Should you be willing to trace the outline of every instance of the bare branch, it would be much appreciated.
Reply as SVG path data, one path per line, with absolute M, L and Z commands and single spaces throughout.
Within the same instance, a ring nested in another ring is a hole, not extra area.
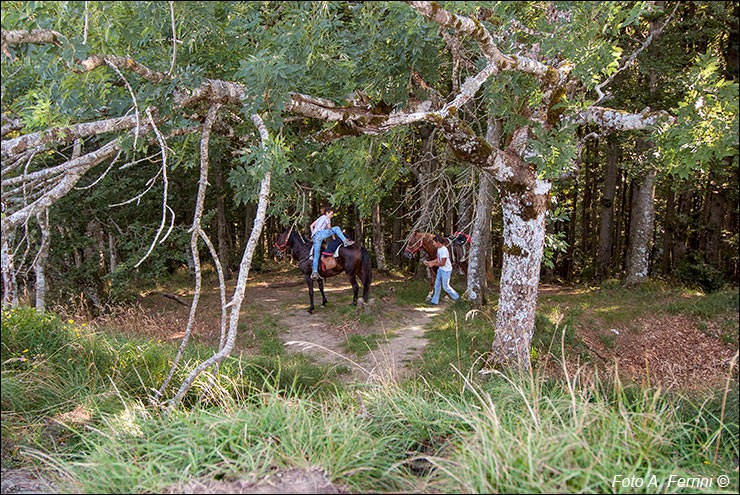
M 162 172 L 164 188 L 163 189 L 163 197 L 162 216 L 161 223 L 149 248 L 145 255 L 134 265 L 134 268 L 138 268 L 149 255 L 154 248 L 164 227 L 166 221 L 167 211 L 172 211 L 167 205 L 168 188 L 167 167 L 167 151 L 168 147 L 164 138 L 156 126 L 150 108 L 147 108 L 147 116 L 159 142 L 162 154 Z M 172 220 L 174 223 L 174 212 L 172 212 L 173 216 Z
M 595 87 L 595 90 L 599 96 L 595 103 L 596 104 L 604 100 L 607 95 L 602 92 L 602 88 L 611 82 L 617 74 L 630 67 L 634 62 L 639 54 L 652 42 L 654 38 L 660 34 L 671 19 L 681 3 L 677 2 L 673 10 L 666 20 L 659 28 L 652 30 L 649 35 L 642 44 L 627 60 L 618 70 L 600 84 Z
M 77 139 L 108 132 L 118 131 L 136 126 L 138 120 L 137 116 L 126 116 L 99 121 L 82 123 L 67 127 L 54 128 L 2 141 L 2 159 L 5 160 L 31 148 L 52 143 L 58 143 L 71 142 Z
M 209 142 L 212 126 L 221 104 L 214 104 L 209 109 L 203 128 L 200 147 L 201 159 L 200 176 L 195 208 L 191 230 L 191 249 L 195 271 L 195 290 L 183 339 L 169 373 L 157 392 L 156 397 L 160 397 L 171 380 L 178 365 L 190 336 L 194 324 L 196 311 L 201 291 L 202 279 L 200 259 L 197 241 L 201 235 L 208 245 L 210 242 L 202 231 L 201 226 L 201 220 L 205 202 L 206 191 L 208 184 L 208 172 L 209 162 L 208 158 Z M 222 304 L 223 309 L 226 304 Z
M 637 130 L 645 129 L 655 125 L 664 120 L 673 123 L 676 118 L 664 111 L 658 111 L 654 112 L 648 107 L 638 114 L 602 107 L 592 106 L 578 113 L 572 123 L 579 124 L 595 124 L 605 129 L 614 131 Z
M 170 3 L 170 8 L 172 31 L 172 41 L 173 45 L 172 52 L 171 66 L 168 75 L 172 76 L 174 69 L 175 62 L 176 56 L 176 45 L 177 41 L 175 20 L 174 11 L 174 1 L 170 0 L 169 5 Z

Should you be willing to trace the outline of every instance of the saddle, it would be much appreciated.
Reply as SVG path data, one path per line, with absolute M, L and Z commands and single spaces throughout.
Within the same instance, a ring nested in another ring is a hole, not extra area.
M 326 271 L 330 270 L 336 267 L 337 263 L 337 258 L 339 254 L 339 249 L 342 245 L 342 242 L 338 239 L 333 239 L 328 243 L 322 243 L 321 256 L 321 265 L 323 270 Z
M 471 241 L 471 236 L 462 232 L 455 232 L 452 236 L 447 239 L 450 249 L 451 262 L 456 265 L 467 260 L 468 253 L 467 246 Z

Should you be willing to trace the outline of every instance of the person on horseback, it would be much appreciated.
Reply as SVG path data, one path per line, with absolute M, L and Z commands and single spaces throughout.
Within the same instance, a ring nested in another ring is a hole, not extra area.
M 318 266 L 322 241 L 327 238 L 336 235 L 341 239 L 345 248 L 355 243 L 345 237 L 340 227 L 331 227 L 331 219 L 335 213 L 332 207 L 325 207 L 321 216 L 311 224 L 311 236 L 313 243 L 313 268 L 311 278 L 315 280 L 319 278 L 318 271 Z
M 452 268 L 449 252 L 446 246 L 444 245 L 445 241 L 443 237 L 436 234 L 432 242 L 437 251 L 437 258 L 433 260 L 424 261 L 424 264 L 429 267 L 438 267 L 434 288 L 434 293 L 430 303 L 436 306 L 439 302 L 440 292 L 440 286 L 444 289 L 454 301 L 458 300 L 459 296 L 455 290 L 449 284 Z

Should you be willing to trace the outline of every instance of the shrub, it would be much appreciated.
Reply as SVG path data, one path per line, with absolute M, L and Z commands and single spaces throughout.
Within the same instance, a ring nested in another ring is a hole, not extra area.
M 706 292 L 713 292 L 719 290 L 724 284 L 722 273 L 719 269 L 701 260 L 695 255 L 690 255 L 686 260 L 675 267 L 673 273 L 677 280 L 688 286 L 698 286 Z

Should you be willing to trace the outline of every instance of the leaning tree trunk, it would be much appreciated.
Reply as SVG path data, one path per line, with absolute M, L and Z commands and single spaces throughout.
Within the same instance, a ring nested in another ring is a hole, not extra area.
M 379 203 L 375 201 L 372 206 L 373 241 L 373 244 L 376 258 L 377 270 L 386 271 L 388 270 L 385 257 L 385 247 L 383 223 L 383 219 L 380 213 Z
M 41 312 L 45 311 L 45 300 L 47 289 L 46 278 L 45 273 L 48 260 L 49 244 L 48 209 L 37 214 L 37 219 L 41 234 L 41 242 L 34 266 L 36 278 L 35 288 L 36 296 L 36 309 Z
M 617 176 L 618 147 L 615 138 L 611 137 L 608 140 L 605 176 L 605 181 L 601 203 L 599 241 L 598 257 L 597 264 L 597 279 L 602 280 L 608 278 L 610 271 L 612 243 L 612 231 L 614 212 L 614 204 Z
M 646 175 L 642 183 L 634 189 L 632 200 L 628 250 L 626 262 L 626 277 L 625 286 L 629 286 L 643 282 L 647 279 L 648 273 L 650 246 L 654 225 L 654 200 L 655 180 L 656 172 L 652 168 Z
M 504 249 L 498 309 L 496 319 L 496 330 L 489 365 L 520 368 L 518 369 L 529 370 L 531 342 L 534 331 L 535 317 L 541 264 L 544 248 L 546 207 L 551 184 L 537 180 L 537 185 L 530 195 L 524 195 L 507 190 L 506 184 L 499 188 L 504 222 Z

